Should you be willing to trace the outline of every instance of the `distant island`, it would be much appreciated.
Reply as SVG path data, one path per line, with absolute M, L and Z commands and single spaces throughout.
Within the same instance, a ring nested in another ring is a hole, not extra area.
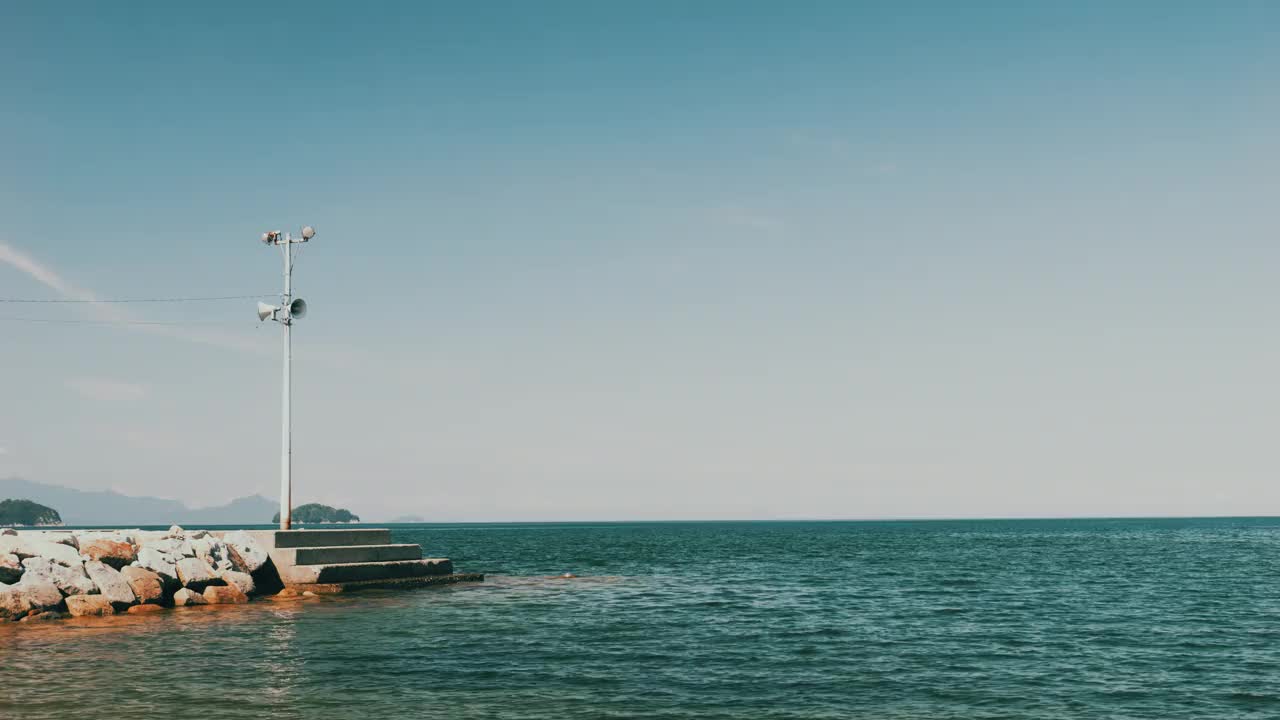
M 310 503 L 293 508 L 291 518 L 293 522 L 302 523 L 360 523 L 360 518 L 346 509 L 339 509 L 316 503 Z M 278 523 L 280 519 L 279 511 L 273 516 L 272 523 Z
M 0 501 L 0 526 L 41 526 L 62 525 L 63 521 L 59 513 L 54 509 L 26 499 L 6 499 Z
M 427 522 L 425 517 L 418 515 L 405 515 L 394 518 L 388 522 L 395 523 L 414 524 Z

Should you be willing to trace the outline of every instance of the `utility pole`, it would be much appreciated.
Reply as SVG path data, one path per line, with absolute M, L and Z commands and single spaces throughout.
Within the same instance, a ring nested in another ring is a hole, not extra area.
M 261 322 L 269 318 L 283 325 L 283 357 L 282 432 L 279 528 L 288 531 L 291 525 L 291 327 L 293 319 L 301 319 L 307 313 L 305 300 L 292 298 L 291 278 L 295 254 L 293 245 L 307 242 L 316 234 L 313 227 L 305 226 L 298 237 L 278 231 L 264 232 L 261 239 L 265 244 L 281 246 L 284 265 L 284 291 L 281 297 L 282 303 L 279 307 L 258 302 L 258 315 Z

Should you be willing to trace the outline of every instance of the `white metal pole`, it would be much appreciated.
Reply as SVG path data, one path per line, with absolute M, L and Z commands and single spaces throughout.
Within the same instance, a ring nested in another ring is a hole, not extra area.
M 283 348 L 284 352 L 283 367 L 282 438 L 280 503 L 280 530 L 287 530 L 291 528 L 291 401 L 290 395 L 291 385 L 290 371 L 291 361 L 291 343 L 290 332 L 291 326 L 290 305 L 291 301 L 292 239 L 287 233 L 282 241 L 284 261 L 284 292 L 281 312 L 283 329 Z

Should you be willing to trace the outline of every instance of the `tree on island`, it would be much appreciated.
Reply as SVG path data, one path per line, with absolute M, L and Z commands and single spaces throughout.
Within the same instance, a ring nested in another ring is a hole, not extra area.
M 360 518 L 346 509 L 339 509 L 316 503 L 311 503 L 295 507 L 292 511 L 292 521 L 300 523 L 360 523 Z M 273 516 L 272 523 L 278 523 L 280 520 L 279 511 Z
M 58 511 L 26 499 L 6 499 L 0 501 L 0 526 L 34 526 L 63 525 L 62 520 Z

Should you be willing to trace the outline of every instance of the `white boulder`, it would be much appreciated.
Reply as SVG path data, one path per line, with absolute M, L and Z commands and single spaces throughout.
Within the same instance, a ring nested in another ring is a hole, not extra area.
M 85 571 L 97 586 L 104 597 L 118 610 L 137 603 L 137 599 L 129 584 L 119 571 L 100 561 L 87 561 L 85 565 Z
M 79 565 L 81 561 L 81 557 L 77 549 L 68 545 L 35 538 L 19 538 L 20 542 L 19 546 L 9 551 L 23 559 L 30 557 L 43 557 L 69 567 Z
M 173 598 L 174 605 L 178 607 L 208 604 L 203 595 L 191 589 L 184 588 L 177 591 Z
M 136 564 L 140 567 L 148 569 L 158 574 L 168 583 L 177 584 L 178 580 L 176 565 L 181 556 L 174 554 L 166 554 L 152 547 L 144 547 L 138 552 Z
M 153 549 L 159 552 L 180 556 L 194 556 L 194 551 L 190 542 L 184 538 L 144 538 L 140 547 Z
M 48 558 L 32 557 L 21 561 L 27 573 L 23 577 L 42 578 L 54 583 L 64 596 L 98 593 L 98 587 L 87 575 L 82 565 L 68 567 L 54 562 Z
M 184 587 L 200 592 L 209 585 L 222 584 L 222 582 L 207 562 L 198 558 L 184 558 L 176 564 L 178 578 Z
M 7 553 L 0 554 L 0 583 L 13 583 L 18 581 L 23 574 L 24 568 L 16 555 Z
M 30 605 L 21 591 L 15 586 L 0 583 L 0 620 L 15 620 L 25 615 L 30 610 Z
M 24 575 L 23 580 L 13 587 L 19 589 L 25 595 L 30 606 L 30 611 L 43 611 L 57 609 L 63 602 L 62 594 L 54 583 L 47 579 L 30 575 Z
M 222 539 L 227 546 L 233 567 L 238 571 L 246 573 L 254 573 L 268 561 L 268 553 L 245 531 L 228 532 Z
M 42 579 L 37 578 L 13 585 L 0 584 L 0 620 L 9 619 L 19 619 L 28 613 L 54 609 L 63 604 L 62 596 L 55 585 Z
M 256 589 L 253 578 L 246 573 L 228 570 L 221 573 L 221 578 L 229 585 L 234 586 L 246 595 L 253 595 Z
M 89 616 L 103 616 L 115 614 L 115 610 L 111 602 L 101 595 L 83 595 L 69 596 L 66 601 L 69 614 L 74 617 Z

